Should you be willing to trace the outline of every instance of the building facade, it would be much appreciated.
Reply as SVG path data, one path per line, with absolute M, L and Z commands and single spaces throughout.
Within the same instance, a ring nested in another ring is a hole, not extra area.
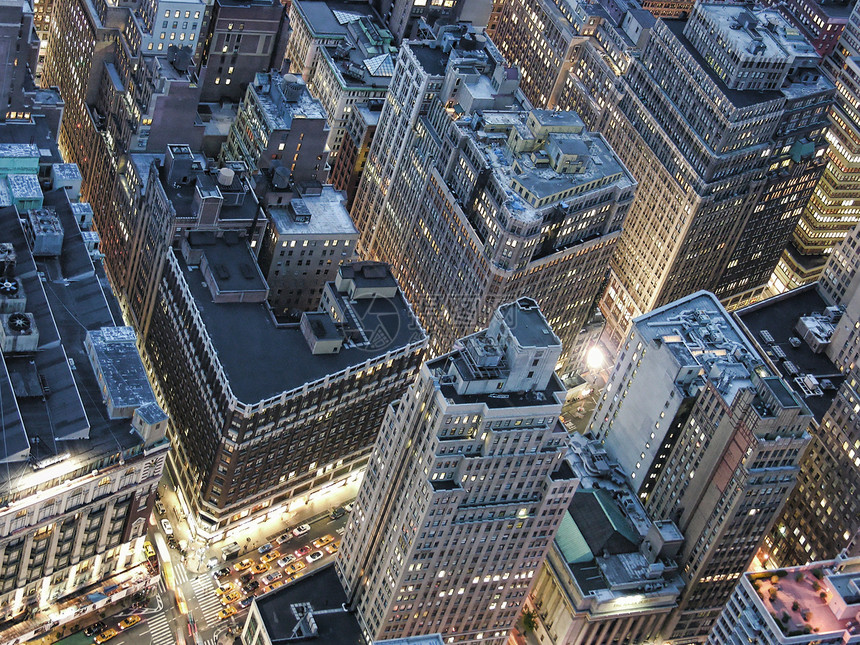
M 383 103 L 379 101 L 357 105 L 353 107 L 346 122 L 344 139 L 337 157 L 333 163 L 330 178 L 335 189 L 346 192 L 346 208 L 351 209 L 364 169 L 372 141 L 376 131 Z
M 563 460 L 566 432 L 556 423 L 566 391 L 553 371 L 562 347 L 534 301 L 524 298 L 499 309 L 486 330 L 464 338 L 455 351 L 423 364 L 417 380 L 386 415 L 337 558 L 338 573 L 368 641 L 439 632 L 447 642 L 505 644 L 545 557 L 578 481 Z

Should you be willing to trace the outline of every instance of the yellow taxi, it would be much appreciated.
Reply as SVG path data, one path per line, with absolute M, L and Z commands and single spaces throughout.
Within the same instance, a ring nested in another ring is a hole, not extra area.
M 261 562 L 265 563 L 269 563 L 281 557 L 281 553 L 277 550 L 273 550 L 261 556 Z
M 272 589 L 276 589 L 281 586 L 282 586 L 286 583 L 282 580 L 278 580 L 274 582 L 270 585 L 271 590 Z
M 330 554 L 334 554 L 335 553 L 339 550 L 340 543 L 339 541 L 331 544 L 326 545 L 325 547 L 325 551 Z
M 254 559 L 247 558 L 237 563 L 233 567 L 235 571 L 243 571 L 253 566 L 254 564 Z
M 258 563 L 253 566 L 251 570 L 256 576 L 260 574 L 265 573 L 270 570 L 270 566 L 265 563 Z
M 230 605 L 219 611 L 217 615 L 219 619 L 225 619 L 238 612 L 235 606 Z
M 226 606 L 238 600 L 241 596 L 241 592 L 238 590 L 234 590 L 225 595 L 221 599 L 221 604 Z
M 289 575 L 294 574 L 300 571 L 306 567 L 306 564 L 302 561 L 296 561 L 286 567 L 284 571 Z
M 217 588 L 215 590 L 215 595 L 222 596 L 228 593 L 237 589 L 238 585 L 233 581 L 229 581 L 222 584 Z
M 124 630 L 129 628 L 135 625 L 141 621 L 141 616 L 133 615 L 126 618 L 120 622 L 118 626 L 120 630 Z
M 113 629 L 109 629 L 95 636 L 95 643 L 99 644 L 107 642 L 118 634 L 117 630 Z
M 334 541 L 335 538 L 331 535 L 326 535 L 313 541 L 312 543 L 315 548 L 320 548 Z

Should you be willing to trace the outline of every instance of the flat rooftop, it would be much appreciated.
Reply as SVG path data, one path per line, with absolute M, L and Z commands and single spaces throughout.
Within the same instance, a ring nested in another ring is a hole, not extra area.
M 242 403 L 253 404 L 362 363 L 420 339 L 424 336 L 400 290 L 393 299 L 374 298 L 354 300 L 349 303 L 369 336 L 375 340 L 369 345 L 359 347 L 347 342 L 339 353 L 313 355 L 297 324 L 278 325 L 265 303 L 214 303 L 198 267 L 188 267 L 181 254 L 175 254 L 182 272 L 234 394 Z
M 771 630 L 788 636 L 804 634 L 804 628 L 809 627 L 814 631 L 814 636 L 822 642 L 833 642 L 827 637 L 837 635 L 846 638 L 860 635 L 860 625 L 856 618 L 860 605 L 858 590 L 860 583 L 860 559 L 852 557 L 836 568 L 833 562 L 824 562 L 778 570 L 778 582 L 771 582 L 775 571 L 745 574 L 748 581 L 757 583 L 760 594 L 755 600 L 765 609 L 762 617 L 771 624 Z M 785 622 L 774 620 L 772 616 L 783 617 L 787 615 L 789 619 Z M 827 592 L 827 600 L 822 602 L 820 595 L 822 589 Z
M 269 639 L 274 643 L 287 642 L 297 627 L 301 613 L 311 608 L 318 632 L 314 635 L 304 639 L 319 645 L 366 645 L 355 615 L 342 609 L 342 605 L 347 602 L 347 597 L 337 577 L 334 566 L 330 564 L 310 574 L 301 577 L 295 581 L 254 599 Z
M 106 285 L 103 273 L 94 266 L 83 244 L 81 234 L 64 191 L 52 191 L 44 195 L 44 204 L 54 209 L 64 228 L 63 253 L 57 258 L 33 259 L 17 217 L 11 208 L 0 211 L 0 241 L 13 243 L 17 257 L 16 272 L 27 298 L 26 311 L 33 314 L 39 333 L 39 350 L 32 356 L 8 356 L 4 361 L 14 388 L 32 463 L 41 464 L 70 457 L 83 461 L 140 445 L 142 439 L 132 431 L 129 419 L 110 420 L 102 400 L 101 389 L 85 350 L 84 341 L 87 332 L 123 322 L 114 318 L 110 301 L 116 306 L 115 300 Z M 0 469 L 0 480 L 12 491 L 30 486 L 34 478 L 49 479 L 54 471 L 63 469 L 61 463 L 36 470 L 26 462 L 17 462 Z M 7 418 L 17 404 L 6 405 L 9 392 L 0 378 L 7 432 L 2 450 L 11 455 L 17 439 Z M 43 384 L 50 389 L 43 398 Z
M 445 76 L 449 55 L 440 48 L 426 43 L 409 43 L 408 46 L 419 62 L 426 73 L 432 76 Z
M 219 292 L 266 291 L 268 287 L 255 258 L 246 240 L 239 237 L 235 231 L 228 231 L 221 237 L 216 237 L 213 232 L 203 231 L 191 231 L 188 236 L 189 245 L 194 249 L 202 251 Z
M 683 32 L 687 22 L 686 20 L 671 20 L 663 19 L 662 21 L 678 40 L 724 96 L 737 108 L 741 109 L 767 102 L 777 100 L 783 97 L 783 93 L 776 90 L 740 90 L 729 88 L 722 79 L 718 76 L 707 62 L 685 36 Z
M 216 186 L 223 196 L 224 191 L 243 191 L 244 197 L 241 204 L 234 204 L 222 203 L 218 217 L 219 220 L 243 220 L 252 221 L 257 213 L 259 205 L 253 197 L 250 190 L 245 190 L 238 175 L 234 176 L 233 183 L 229 188 L 217 184 L 217 178 L 205 171 L 196 171 L 192 174 L 191 181 L 187 184 L 170 184 L 166 178 L 166 171 L 163 161 L 163 155 L 154 156 L 162 161 L 159 171 L 159 176 L 166 195 L 173 205 L 179 220 L 195 219 L 199 216 L 192 213 L 195 195 L 195 191 L 199 188 L 203 194 L 210 195 L 215 194 Z M 133 155 L 139 162 L 143 163 L 152 158 L 148 155 Z M 148 176 L 148 165 L 144 176 Z
M 613 150 L 600 134 L 591 132 L 554 132 L 549 134 L 547 143 L 535 152 L 515 153 L 508 144 L 511 130 L 515 130 L 522 140 L 535 139 L 526 124 L 530 114 L 535 114 L 540 125 L 562 128 L 582 126 L 581 118 L 574 112 L 552 112 L 511 110 L 485 110 L 482 116 L 467 115 L 457 122 L 459 132 L 468 139 L 489 164 L 496 181 L 506 196 L 505 205 L 513 218 L 525 221 L 538 220 L 548 210 L 565 201 L 582 200 L 591 192 L 605 189 L 606 185 L 613 183 L 632 185 L 633 180 Z M 580 168 L 575 172 L 558 172 L 549 165 L 548 151 L 556 147 L 567 155 L 575 155 Z M 528 196 L 518 192 L 519 185 L 529 192 Z M 472 127 L 478 118 L 482 119 L 477 130 Z M 534 154 L 541 163 L 535 163 Z
M 273 206 L 269 208 L 269 215 L 279 234 L 284 236 L 319 235 L 331 235 L 340 237 L 353 235 L 357 237 L 358 233 L 344 205 L 345 195 L 329 185 L 325 185 L 320 195 L 308 195 L 301 198 L 294 198 L 289 206 L 283 207 Z M 294 211 L 310 216 L 310 220 L 306 222 L 297 222 L 291 213 L 291 207 Z
M 364 16 L 374 16 L 373 12 L 369 5 L 350 2 L 311 0 L 294 0 L 293 4 L 299 11 L 310 28 L 313 36 L 320 38 L 324 37 L 331 38 L 346 38 L 347 24 Z
M 562 344 L 541 312 L 536 302 L 526 298 L 499 306 L 503 316 L 512 333 L 522 347 L 541 347 L 558 346 Z M 531 306 L 523 306 L 524 300 L 526 305 L 531 304 Z
M 311 96 L 306 86 L 297 80 L 295 82 L 299 87 L 287 97 L 281 87 L 288 84 L 284 77 L 277 73 L 257 73 L 253 85 L 253 92 L 270 132 L 276 130 L 289 130 L 294 118 L 318 119 L 326 119 L 326 114 L 319 100 Z
M 136 345 L 136 335 L 133 328 L 125 326 L 109 326 L 90 331 L 89 337 L 95 352 L 101 372 L 105 380 L 105 386 L 115 408 L 137 407 L 156 402 Z
M 790 338 L 800 338 L 795 326 L 802 315 L 823 312 L 828 305 L 818 293 L 814 284 L 799 288 L 734 312 L 734 317 L 748 330 L 751 341 L 756 344 L 759 354 L 766 357 L 771 367 L 777 371 L 791 387 L 798 399 L 802 399 L 819 423 L 829 408 L 839 387 L 844 380 L 844 376 L 824 353 L 814 353 L 808 344 L 803 341 L 796 347 L 790 342 Z M 833 383 L 834 389 L 823 389 L 820 396 L 805 396 L 794 380 L 801 374 L 811 374 L 819 380 L 826 379 Z M 764 340 L 767 334 L 773 339 L 773 344 Z

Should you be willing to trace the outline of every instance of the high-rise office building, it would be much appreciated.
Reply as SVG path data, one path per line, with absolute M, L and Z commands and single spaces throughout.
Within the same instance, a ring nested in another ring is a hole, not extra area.
M 711 293 L 698 292 L 637 318 L 625 340 L 602 399 L 592 418 L 591 430 L 618 461 L 653 519 L 673 519 L 685 537 L 678 561 L 686 584 L 679 606 L 668 623 L 663 637 L 677 643 L 702 642 L 739 577 L 751 561 L 797 480 L 800 459 L 809 441 L 807 430 L 813 413 L 767 363 Z
M 344 194 L 327 185 L 309 188 L 283 206 L 270 205 L 266 210 L 268 222 L 266 233 L 260 243 L 259 263 L 269 287 L 268 301 L 277 316 L 287 319 L 297 319 L 303 311 L 316 309 L 320 302 L 325 285 L 335 279 L 341 263 L 350 261 L 354 257 L 358 234 L 344 205 Z
M 803 285 L 818 279 L 832 250 L 860 220 L 855 202 L 860 186 L 860 112 L 857 106 L 860 98 L 860 8 L 855 8 L 852 21 L 839 41 L 839 49 L 821 66 L 825 73 L 836 85 L 836 100 L 830 109 L 827 136 L 826 165 L 822 176 L 804 208 L 790 244 L 784 251 L 771 279 L 771 290 L 777 293 Z
M 743 575 L 708 638 L 707 645 L 746 645 L 751 642 L 769 645 L 843 645 L 860 643 L 860 627 L 857 620 L 857 613 L 860 609 L 860 593 L 857 588 L 860 577 L 860 558 L 843 556 L 834 560 L 817 562 L 808 565 L 755 573 L 750 572 Z
M 567 434 L 557 420 L 566 391 L 553 370 L 563 349 L 534 300 L 524 298 L 498 308 L 487 329 L 461 339 L 455 351 L 424 363 L 415 383 L 386 414 L 337 558 L 338 573 L 368 641 L 439 632 L 447 642 L 505 644 L 579 481 L 563 460 Z
M 576 62 L 560 88 L 556 106 L 578 111 L 589 128 L 602 132 L 641 186 L 628 215 L 613 257 L 611 276 L 600 306 L 607 319 L 607 338 L 620 343 L 633 317 L 701 288 L 712 290 L 723 301 L 735 307 L 761 296 L 821 172 L 827 109 L 836 90 L 819 72 L 820 57 L 796 29 L 774 10 L 749 11 L 738 5 L 698 3 L 687 21 L 659 20 L 651 26 L 635 9 L 604 15 L 594 22 L 593 32 L 576 50 Z M 592 19 L 587 14 L 583 23 L 579 30 L 585 33 Z
M 858 332 L 857 315 L 860 304 L 851 284 L 854 272 L 853 262 L 843 262 L 856 246 L 856 233 L 852 233 L 833 253 L 820 285 L 809 285 L 771 298 L 735 312 L 737 320 L 774 370 L 779 371 L 812 411 L 811 444 L 802 461 L 798 482 L 763 547 L 761 558 L 785 565 L 799 564 L 834 557 L 847 546 L 860 527 L 860 429 L 854 409 L 859 399 L 860 378 L 857 371 Z
M 218 101 L 222 99 L 230 99 L 238 102 L 244 97 L 246 89 L 254 80 L 257 73 L 281 70 L 288 33 L 287 7 L 278 0 L 214 0 L 211 4 L 211 13 L 201 34 L 197 69 L 201 82 L 201 101 Z
M 360 236 L 360 250 L 365 256 L 390 263 L 430 336 L 433 352 L 446 351 L 456 339 L 484 325 L 498 305 L 525 294 L 537 300 L 565 346 L 567 362 L 574 340 L 592 310 L 606 272 L 606 267 L 637 184 L 602 136 L 586 130 L 577 113 L 530 109 L 520 96 L 517 71 L 503 64 L 491 42 L 467 32 L 448 42 L 449 32 L 437 42 L 410 43 L 402 48 L 389 98 L 382 112 L 352 211 Z
M 804 0 L 788 0 L 784 2 L 777 2 L 770 0 L 766 4 L 773 6 L 794 24 L 813 45 L 821 56 L 828 56 L 836 47 L 846 25 L 855 0 L 808 1 Z
M 581 482 L 563 517 L 554 542 L 526 602 L 527 609 L 535 615 L 536 625 L 526 641 L 556 645 L 634 645 L 658 641 L 663 623 L 677 604 L 683 585 L 677 565 L 677 557 L 684 538 L 672 521 L 651 521 L 620 468 L 597 442 L 574 433 L 565 459 Z

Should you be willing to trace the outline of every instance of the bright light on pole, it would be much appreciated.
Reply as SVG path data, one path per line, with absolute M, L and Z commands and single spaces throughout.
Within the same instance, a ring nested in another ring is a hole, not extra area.
M 588 351 L 586 357 L 586 365 L 591 370 L 599 370 L 604 366 L 605 360 L 604 354 L 601 348 L 597 346 L 593 346 Z

